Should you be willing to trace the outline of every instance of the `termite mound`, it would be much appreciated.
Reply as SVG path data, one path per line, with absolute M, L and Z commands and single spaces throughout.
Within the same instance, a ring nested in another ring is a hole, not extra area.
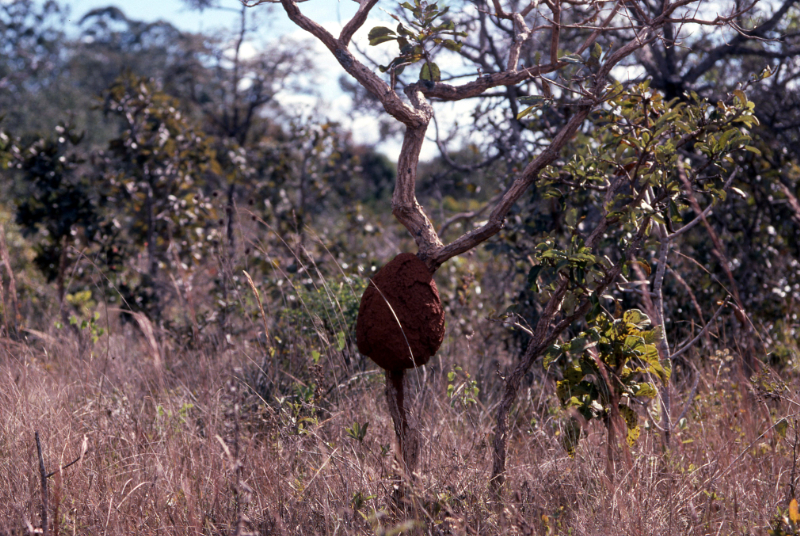
M 357 345 L 360 352 L 369 357 L 385 370 L 399 371 L 424 365 L 438 350 L 444 338 L 445 318 L 437 287 L 427 266 L 415 254 L 401 253 L 381 269 L 371 280 L 361 299 L 356 328 Z

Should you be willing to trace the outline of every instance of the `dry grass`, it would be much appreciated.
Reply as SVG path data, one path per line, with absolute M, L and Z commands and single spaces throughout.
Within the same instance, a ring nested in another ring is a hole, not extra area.
M 768 392 L 780 382 L 768 375 L 757 385 L 741 379 L 729 362 L 709 360 L 700 373 L 698 395 L 667 452 L 656 432 L 646 430 L 633 450 L 634 466 L 619 472 L 612 483 L 605 475 L 605 435 L 601 424 L 593 425 L 574 458 L 568 457 L 559 440 L 559 411 L 552 395 L 552 381 L 535 375 L 516 410 L 509 459 L 509 479 L 503 499 L 498 502 L 487 487 L 491 462 L 491 433 L 500 380 L 484 370 L 479 356 L 493 355 L 502 365 L 510 359 L 489 336 L 473 338 L 471 347 L 451 338 L 426 372 L 412 374 L 415 415 L 424 440 L 417 483 L 403 493 L 389 452 L 394 434 L 383 397 L 383 375 L 370 369 L 337 380 L 299 355 L 308 375 L 264 391 L 263 350 L 243 336 L 217 348 L 208 342 L 192 349 L 164 345 L 162 372 L 147 341 L 133 325 L 119 325 L 113 318 L 110 332 L 82 356 L 73 334 L 55 330 L 20 342 L 0 341 L 0 534 L 27 534 L 31 527 L 40 527 L 41 496 L 35 431 L 41 435 L 47 469 L 56 473 L 49 480 L 50 534 L 397 534 L 401 529 L 422 534 L 694 534 L 765 534 L 778 506 L 784 508 L 796 475 L 797 378 L 792 375 L 788 391 Z M 447 397 L 447 373 L 456 362 L 481 379 L 482 394 L 478 403 L 466 406 Z M 349 436 L 345 430 L 355 422 L 370 424 L 362 443 Z M 84 435 L 90 448 L 83 460 L 59 473 L 56 468 L 78 457 Z M 309 384 L 309 377 L 317 380 L 302 398 L 285 386 Z M 688 396 L 691 377 L 686 388 L 676 389 L 676 398 Z M 773 424 L 788 416 L 788 430 Z

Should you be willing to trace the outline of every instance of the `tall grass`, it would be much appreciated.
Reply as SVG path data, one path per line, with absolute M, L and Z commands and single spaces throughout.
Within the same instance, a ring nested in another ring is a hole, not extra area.
M 237 296 L 248 319 L 226 336 L 195 337 L 191 345 L 158 331 L 158 352 L 136 324 L 124 323 L 115 312 L 101 315 L 107 331 L 93 344 L 48 320 L 21 340 L 0 339 L 0 534 L 25 534 L 41 529 L 42 496 L 35 433 L 40 435 L 49 484 L 48 502 L 49 534 L 413 534 L 762 534 L 787 507 L 798 476 L 798 376 L 790 371 L 779 377 L 767 369 L 753 381 L 742 377 L 725 353 L 694 355 L 696 377 L 686 372 L 674 395 L 690 407 L 668 450 L 655 427 L 649 423 L 633 450 L 634 465 L 609 479 L 606 473 L 603 423 L 592 424 L 572 459 L 560 440 L 562 412 L 555 397 L 553 380 L 540 370 L 527 379 L 526 393 L 513 412 L 507 484 L 502 498 L 490 493 L 491 438 L 504 368 L 515 360 L 515 347 L 504 334 L 504 327 L 480 318 L 472 319 L 468 335 L 451 312 L 446 342 L 428 367 L 411 373 L 412 416 L 423 437 L 417 480 L 403 493 L 392 453 L 394 433 L 383 395 L 383 374 L 356 352 L 348 331 L 359 290 L 352 279 L 326 272 L 308 257 L 296 260 L 302 271 L 280 274 L 283 284 L 259 288 L 264 304 L 258 305 L 248 285 Z M 79 456 L 85 435 L 89 450 L 78 463 L 58 469 Z M 368 423 L 366 435 L 354 433 Z

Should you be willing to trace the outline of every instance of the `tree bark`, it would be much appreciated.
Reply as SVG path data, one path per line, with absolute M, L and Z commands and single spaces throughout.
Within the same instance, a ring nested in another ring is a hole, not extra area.
M 398 463 L 409 482 L 414 480 L 419 450 L 419 432 L 410 425 L 405 405 L 405 395 L 404 391 L 406 375 L 404 370 L 398 371 L 386 371 L 386 393 L 387 401 L 394 425 L 397 442 L 397 450 L 396 455 Z
M 8 292 L 11 304 L 11 311 L 5 310 L 5 301 L 3 298 L 4 314 L 6 325 L 7 335 L 18 334 L 20 318 L 18 299 L 15 277 L 12 268 L 6 238 L 4 226 L 0 223 L 0 260 L 4 266 L 9 279 Z M 2 289 L 2 281 L 0 281 L 0 292 Z M 9 324 L 9 317 L 10 319 L 10 327 Z

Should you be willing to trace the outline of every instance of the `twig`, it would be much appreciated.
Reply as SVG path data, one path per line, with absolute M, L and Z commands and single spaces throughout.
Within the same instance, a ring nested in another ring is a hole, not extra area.
M 80 454 L 77 458 L 70 462 L 62 466 L 58 469 L 47 474 L 46 477 L 50 478 L 59 472 L 64 470 L 81 461 L 84 457 L 88 450 L 88 436 L 84 435 Z
M 258 304 L 262 319 L 264 330 L 265 337 L 268 349 L 271 348 L 269 333 L 266 317 L 260 295 L 249 273 L 244 269 L 243 272 L 253 293 L 255 296 Z
M 690 408 L 696 393 L 699 381 L 699 373 L 695 368 L 695 379 L 691 390 L 686 403 L 683 409 L 679 415 L 674 421 L 672 425 L 673 428 L 683 419 Z
M 685 344 L 678 350 L 673 353 L 670 358 L 674 360 L 679 356 L 684 353 L 692 346 L 702 337 L 707 333 L 714 321 L 726 306 L 730 303 L 728 298 L 723 303 L 718 309 L 709 321 L 698 334 L 695 338 Z
M 693 209 L 700 213 L 693 220 L 668 236 L 669 241 L 674 239 L 674 238 L 683 234 L 698 224 L 698 223 L 706 221 L 706 218 L 714 207 L 714 203 L 709 204 L 703 211 L 699 211 L 699 205 L 696 205 L 696 201 L 692 195 L 690 202 L 694 200 Z M 738 167 L 731 174 L 726 181 L 722 189 L 726 191 L 738 173 Z
M 41 513 L 42 531 L 43 536 L 47 536 L 48 532 L 48 499 L 47 482 L 48 474 L 45 468 L 39 432 L 35 430 L 35 439 L 37 448 L 39 464 L 40 478 L 42 497 Z

